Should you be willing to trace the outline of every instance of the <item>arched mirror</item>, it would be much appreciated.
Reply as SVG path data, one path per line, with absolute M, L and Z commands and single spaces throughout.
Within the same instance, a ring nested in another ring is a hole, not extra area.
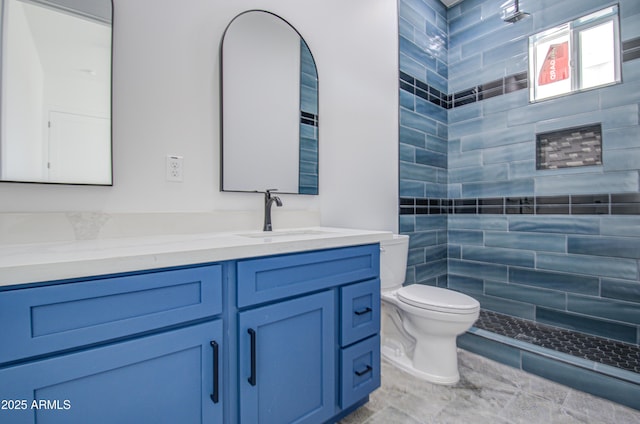
M 234 18 L 225 31 L 221 47 L 222 131 L 221 191 L 263 191 L 276 188 L 281 193 L 318 194 L 318 80 L 315 62 L 307 45 L 295 28 L 279 17 L 269 12 L 253 10 L 241 14 Z
M 0 0 L 2 11 L 0 134 L 0 181 L 75 184 L 112 185 L 111 98 L 112 0 Z

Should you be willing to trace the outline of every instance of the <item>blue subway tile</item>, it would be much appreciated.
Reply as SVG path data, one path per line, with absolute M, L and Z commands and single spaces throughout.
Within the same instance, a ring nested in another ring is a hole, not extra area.
M 415 163 L 415 150 L 416 150 L 413 146 L 409 146 L 405 144 L 400 143 L 399 150 L 399 157 L 400 161 Z
M 407 127 L 400 126 L 399 131 L 399 138 L 401 144 L 407 144 L 418 147 L 424 148 L 426 145 L 426 137 L 424 133 Z
M 565 194 L 592 194 L 626 192 L 636 192 L 639 190 L 638 175 L 637 171 L 622 171 L 603 174 L 599 172 L 570 175 L 563 175 L 560 180 L 556 175 L 545 177 L 535 177 L 536 195 L 542 195 Z M 596 171 L 600 168 L 595 167 Z
M 452 275 L 448 279 L 448 288 L 460 291 L 465 293 L 472 294 L 477 294 L 482 295 L 484 292 L 484 281 L 481 279 L 471 277 Z
M 603 130 L 603 138 L 606 142 L 603 147 L 604 147 L 606 153 L 608 149 L 625 149 L 638 147 L 638 140 L 640 140 L 640 126 L 632 126 Z
M 569 294 L 567 310 L 573 312 L 596 317 L 600 317 L 612 320 L 633 324 L 640 324 L 640 304 L 636 303 L 617 301 L 606 299 L 585 296 L 581 296 Z
M 621 341 L 628 343 L 636 343 L 636 327 L 631 325 L 616 323 L 606 320 L 589 317 L 541 307 L 536 308 L 536 320 L 539 322 L 585 333 Z
M 434 57 L 409 40 L 401 36 L 399 38 L 399 51 L 405 54 L 416 61 L 424 65 L 428 69 L 436 69 L 437 64 L 435 57 Z
M 450 229 L 448 232 L 448 238 L 449 242 L 457 244 L 466 245 L 482 245 L 483 241 L 483 231 L 461 230 L 454 230 Z
M 502 283 L 487 281 L 484 286 L 486 295 L 518 301 L 530 304 L 539 305 L 558 309 L 562 309 L 566 308 L 566 293 L 555 291 L 536 288 L 509 283 Z
M 577 237 L 569 237 L 568 242 L 568 252 L 577 254 L 605 256 L 612 257 L 640 259 L 640 238 L 620 237 Z
M 502 233 L 490 232 L 485 235 L 485 245 L 492 247 L 503 247 L 511 249 L 515 249 L 534 250 L 548 252 L 566 252 L 566 239 L 565 235 L 555 234 L 515 233 Z
M 482 308 L 511 316 L 518 317 L 530 320 L 534 320 L 535 310 L 535 305 L 518 301 L 486 295 L 479 295 L 473 294 L 471 295 L 480 302 Z
M 448 144 L 446 140 L 433 135 L 427 135 L 426 144 L 426 148 L 429 150 L 445 154 L 447 154 L 448 150 Z
M 416 149 L 416 163 L 424 165 L 446 169 L 447 165 L 447 156 L 443 154 L 423 149 Z
M 597 91 L 589 91 L 559 98 L 548 100 L 518 108 L 512 109 L 508 112 L 508 125 L 513 126 L 534 123 L 550 119 L 556 119 L 582 113 L 595 111 L 599 110 L 600 101 L 599 96 Z
M 535 139 L 535 131 L 533 125 L 521 125 L 516 128 L 502 128 L 495 130 L 484 131 L 480 133 L 462 136 L 460 141 L 461 145 L 461 151 L 475 150 L 507 145 L 520 144 L 527 141 L 530 142 Z M 534 152 L 533 148 L 530 148 L 530 155 L 533 156 Z
M 416 2 L 410 2 L 414 4 L 411 4 L 406 1 L 400 1 L 398 5 L 398 13 L 399 17 L 407 21 L 416 28 L 422 28 L 424 25 L 427 17 L 419 13 L 413 6 Z M 434 10 L 431 17 L 435 20 L 435 12 Z
M 513 249 L 509 249 L 485 247 L 469 246 L 465 245 L 463 248 L 463 259 L 467 260 L 500 264 L 531 268 L 535 267 L 535 252 L 527 251 Z M 453 230 L 449 230 L 450 235 Z
M 425 197 L 425 184 L 419 182 L 400 179 L 400 184 L 399 195 L 402 197 Z
M 634 302 L 640 305 L 640 281 L 627 281 L 603 278 L 601 281 L 601 296 L 606 298 L 624 300 L 631 302 Z
M 422 81 L 426 80 L 426 67 L 422 64 L 407 55 L 400 52 L 399 57 L 400 57 L 399 64 L 400 71 L 412 76 L 412 77 L 417 78 Z
M 408 7 L 412 10 L 407 11 L 412 15 L 418 15 L 423 21 L 427 20 L 435 23 L 436 17 L 436 10 L 426 2 L 421 0 L 401 0 L 399 4 L 401 8 L 400 12 L 402 16 L 403 7 Z
M 476 102 L 476 103 L 468 105 L 464 107 L 453 108 L 448 110 L 448 121 L 450 124 L 453 123 L 467 120 L 481 117 L 481 111 L 482 107 L 481 102 Z
M 605 236 L 640 237 L 640 216 L 603 216 L 601 219 L 601 234 Z
M 526 352 L 522 352 L 522 368 L 523 370 L 573 388 L 623 404 L 633 408 L 640 409 L 640 396 L 638 396 L 638 385 L 611 377 L 576 366 L 538 355 Z
M 636 103 L 640 102 L 640 81 L 632 81 L 614 85 L 600 89 L 599 91 L 601 99 L 601 105 L 602 109 L 612 108 Z
M 468 262 L 463 260 L 449 260 L 449 273 L 455 275 L 459 275 L 501 281 L 507 281 L 508 270 L 507 266 L 492 264 Z
M 447 120 L 447 110 L 429 101 L 427 101 L 419 97 L 415 97 L 415 112 L 421 115 L 428 116 L 432 119 L 442 122 L 446 124 Z
M 448 244 L 448 259 L 461 259 L 461 246 L 456 245 L 452 244 Z
M 400 164 L 400 178 L 405 180 L 426 181 L 432 182 L 436 182 L 436 173 L 435 168 L 418 164 L 412 164 L 404 162 Z
M 529 160 L 527 161 L 513 162 L 509 164 L 510 177 L 514 179 L 524 179 L 534 177 L 537 173 L 535 160 Z
M 636 170 L 639 168 L 640 160 L 640 146 L 639 148 L 614 150 L 606 149 L 603 152 L 603 166 L 605 172 L 611 171 L 630 170 Z
M 538 253 L 536 265 L 540 269 L 544 269 L 572 273 L 578 275 L 583 274 L 587 275 L 609 277 L 613 278 L 636 279 L 638 275 L 638 266 L 636 260 L 609 257 L 587 256 L 583 254 L 575 255 L 559 255 L 542 253 Z M 570 247 L 570 253 L 576 253 L 571 251 Z
M 457 343 L 458 347 L 483 356 L 496 361 L 520 369 L 520 350 L 516 348 L 481 337 L 469 333 L 465 333 L 457 338 Z
M 467 28 L 476 24 L 480 21 L 482 12 L 481 8 L 475 8 L 470 11 L 464 14 L 459 15 L 454 18 L 450 19 L 449 24 L 449 32 L 450 36 L 461 31 L 463 29 Z
M 429 119 L 424 116 L 418 114 L 401 108 L 400 113 L 400 125 L 417 130 L 424 132 L 424 133 L 437 135 L 437 125 L 435 120 Z
M 400 107 L 405 108 L 409 110 L 414 111 L 416 110 L 415 107 L 416 96 L 402 89 L 400 89 L 399 92 L 399 103 Z
M 504 231 L 507 231 L 508 227 L 508 218 L 504 216 L 462 215 L 448 215 L 448 228 L 453 229 L 468 229 Z
M 504 181 L 508 179 L 508 166 L 503 164 L 499 165 L 493 165 L 478 167 L 474 167 L 450 169 L 449 174 L 449 182 L 456 183 L 464 183 L 484 181 Z
M 445 215 L 417 215 L 416 218 L 416 227 L 418 231 L 435 231 L 446 228 L 446 219 L 447 219 Z
M 480 167 L 482 164 L 482 151 L 458 152 L 452 152 L 450 151 L 448 155 L 449 169 L 469 167 L 475 166 Z
M 597 217 L 577 217 L 573 216 L 569 217 L 557 216 L 511 216 L 509 219 L 509 230 L 516 232 L 556 233 L 561 234 L 590 234 L 597 235 L 600 231 L 600 219 Z
M 532 34 L 533 23 L 531 19 L 526 19 L 521 21 L 516 25 L 509 25 L 504 23 L 499 17 L 494 15 L 493 20 L 494 28 L 497 30 L 484 34 L 484 36 L 463 42 L 461 54 L 463 58 L 484 50 L 489 46 L 498 46 L 507 41 L 514 41 L 520 39 L 528 39 L 528 35 Z
M 552 290 L 591 295 L 598 295 L 599 291 L 599 279 L 596 277 L 591 277 L 581 276 L 556 272 L 552 272 L 512 267 L 509 270 L 509 282 L 533 286 Z
M 434 231 L 418 231 L 411 234 L 409 246 L 412 249 L 421 247 L 432 246 L 437 244 L 437 233 Z
M 419 282 L 425 281 L 429 279 L 432 279 L 447 273 L 447 260 L 439 260 L 432 262 L 423 264 L 415 266 L 416 277 L 416 281 Z
M 506 164 L 504 166 L 508 168 L 508 163 L 530 159 L 533 155 L 535 147 L 533 141 L 527 141 L 527 142 L 487 149 L 483 150 L 483 159 L 485 164 L 504 163 Z
M 409 215 L 400 215 L 399 218 L 399 229 L 400 233 L 404 234 L 411 233 L 415 231 L 415 216 Z
M 488 197 L 511 196 L 526 196 L 534 194 L 534 179 L 524 179 L 522 180 L 513 180 L 501 182 L 491 182 L 469 183 L 463 184 L 462 189 L 462 193 L 463 197 Z
M 399 28 L 398 26 L 399 35 L 404 37 L 409 40 L 413 40 L 413 36 L 415 27 L 413 23 L 403 17 L 400 17 L 399 20 Z
M 496 113 L 507 111 L 511 109 L 523 106 L 528 104 L 529 98 L 528 90 L 518 90 L 507 94 L 482 101 L 483 112 L 484 116 Z
M 440 245 L 428 247 L 424 248 L 425 262 L 431 262 L 441 260 L 447 260 L 447 248 L 446 244 L 440 244 Z
M 483 63 L 494 63 L 502 61 L 513 61 L 515 57 L 528 54 L 528 40 L 524 38 L 514 41 L 508 42 L 484 51 L 482 52 Z
M 419 264 L 423 264 L 425 261 L 425 249 L 423 248 L 417 248 L 415 249 L 409 249 L 408 254 L 407 262 L 408 266 L 410 266 Z
M 490 16 L 483 20 L 478 20 L 477 17 L 472 15 L 469 19 L 472 20 L 476 20 L 475 25 L 468 26 L 456 32 L 450 34 L 450 44 L 453 48 L 458 45 L 463 45 L 469 43 L 474 40 L 482 39 L 487 35 L 494 32 L 505 24 L 497 15 Z M 466 21 L 466 17 L 470 15 L 468 13 L 453 21 L 454 27 L 458 28 L 457 23 L 459 22 L 463 25 Z M 480 15 L 481 11 L 479 8 L 477 11 L 469 12 L 471 14 L 475 14 Z
M 482 63 L 482 58 L 480 54 L 477 54 L 466 58 L 463 60 L 458 60 L 452 61 L 450 57 L 449 62 L 449 78 L 452 79 L 458 78 L 463 75 L 472 73 L 474 69 L 475 70 L 480 68 Z

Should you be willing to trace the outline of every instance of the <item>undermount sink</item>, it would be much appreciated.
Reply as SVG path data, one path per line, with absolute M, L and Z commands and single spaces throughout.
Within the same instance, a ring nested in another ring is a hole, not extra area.
M 239 236 L 253 238 L 278 238 L 291 237 L 306 236 L 319 235 L 330 234 L 330 232 L 320 230 L 308 229 L 299 229 L 297 230 L 289 230 L 267 231 L 260 232 L 256 233 L 252 233 L 238 234 Z

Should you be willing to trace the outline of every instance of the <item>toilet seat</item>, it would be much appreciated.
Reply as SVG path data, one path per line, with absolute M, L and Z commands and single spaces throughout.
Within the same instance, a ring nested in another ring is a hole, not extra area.
M 475 313 L 479 308 L 479 303 L 476 299 L 464 294 L 450 290 L 419 284 L 413 284 L 399 289 L 397 293 L 397 297 L 400 301 L 418 308 L 441 312 L 456 314 L 464 314 Z

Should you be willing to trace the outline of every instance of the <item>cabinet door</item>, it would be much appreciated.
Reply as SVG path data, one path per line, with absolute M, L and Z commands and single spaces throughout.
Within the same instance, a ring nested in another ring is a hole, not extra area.
M 257 423 L 322 423 L 335 413 L 335 345 L 334 300 L 333 292 L 324 292 L 240 313 L 239 314 L 240 410 L 242 424 Z
M 215 371 L 221 371 L 222 357 L 222 321 L 214 321 L 106 346 L 7 368 L 0 370 L 0 399 L 23 401 L 24 409 L 0 410 L 0 422 L 5 423 L 73 424 L 78 423 L 106 424 L 121 423 L 222 423 L 222 397 L 220 393 L 214 404 Z M 218 354 L 215 358 L 213 340 L 217 343 Z

